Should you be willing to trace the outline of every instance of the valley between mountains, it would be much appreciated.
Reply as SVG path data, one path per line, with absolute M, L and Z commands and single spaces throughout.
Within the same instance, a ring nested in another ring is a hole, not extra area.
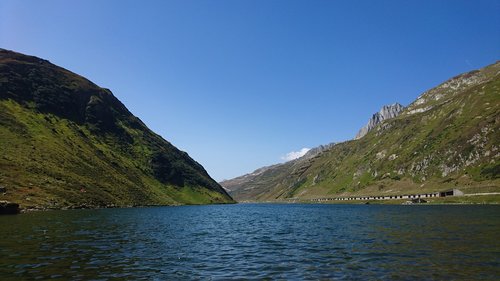
M 217 183 L 198 162 L 149 129 L 140 119 L 135 116 L 107 89 L 99 87 L 87 79 L 40 58 L 0 49 L 0 201 L 19 203 L 24 210 L 47 209 L 120 207 L 130 206 L 230 203 L 237 201 L 258 201 L 308 200 L 341 196 L 416 194 L 458 188 L 466 193 L 496 193 L 500 191 L 500 62 L 459 75 L 424 93 L 406 107 L 398 103 L 385 106 L 371 117 L 367 123 L 352 140 L 318 146 L 296 160 L 258 169 L 252 173 Z

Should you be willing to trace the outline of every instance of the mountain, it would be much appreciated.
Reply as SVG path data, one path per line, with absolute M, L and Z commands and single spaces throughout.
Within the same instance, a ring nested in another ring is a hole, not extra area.
M 88 207 L 181 204 L 230 203 L 232 199 L 219 184 L 212 179 L 200 164 L 152 131 L 136 117 L 107 89 L 99 87 L 90 81 L 80 76 L 40 58 L 0 49 L 0 187 L 4 192 L 0 199 L 19 203 L 25 208 L 64 208 L 81 206 Z
M 253 172 L 230 180 L 225 180 L 220 183 L 231 195 L 236 201 L 253 201 L 257 199 L 264 198 L 267 200 L 273 199 L 268 197 L 270 186 L 279 186 L 278 181 L 285 181 L 287 177 L 301 171 L 303 167 L 307 167 L 309 161 L 321 153 L 333 147 L 337 143 L 331 143 L 326 145 L 321 145 L 311 149 L 304 155 L 300 158 L 283 163 L 257 169 Z M 373 115 L 368 122 L 358 133 L 355 139 L 361 138 L 385 120 L 393 118 L 399 115 L 404 108 L 400 103 L 393 103 L 395 104 L 383 106 L 381 110 Z M 273 193 L 273 196 L 283 196 Z
M 312 158 L 325 151 L 333 147 L 336 143 L 329 143 L 331 144 L 321 145 L 320 145 L 311 149 L 305 154 L 301 157 L 300 157 L 298 161 L 302 161 L 303 160 Z
M 229 180 L 225 180 L 220 183 L 230 194 L 235 200 L 240 201 L 254 200 L 262 196 L 267 194 L 272 186 L 277 186 L 279 181 L 284 181 L 289 174 L 290 173 L 296 173 L 296 168 L 300 170 L 302 166 L 306 165 L 312 159 L 321 153 L 329 149 L 335 145 L 335 143 L 331 143 L 326 145 L 321 145 L 311 149 L 301 157 L 287 162 L 261 168 L 258 169 L 251 173 Z
M 391 105 L 386 105 L 382 107 L 382 109 L 378 112 L 372 115 L 372 116 L 367 124 L 362 128 L 360 130 L 357 134 L 355 138 L 355 139 L 359 139 L 366 135 L 367 133 L 373 129 L 379 124 L 383 122 L 384 120 L 391 119 L 398 116 L 403 110 L 404 108 L 401 104 L 397 103 L 395 103 Z
M 356 139 L 338 143 L 309 159 L 300 159 L 264 169 L 260 172 L 229 180 L 221 183 L 236 200 L 249 201 L 277 200 L 295 198 L 306 199 L 347 195 L 391 195 L 437 191 L 450 188 L 459 188 L 466 193 L 485 192 L 500 192 L 500 61 L 484 68 L 459 75 L 424 93 L 405 109 L 397 104 L 384 108 L 371 119 L 365 130 L 361 130 Z

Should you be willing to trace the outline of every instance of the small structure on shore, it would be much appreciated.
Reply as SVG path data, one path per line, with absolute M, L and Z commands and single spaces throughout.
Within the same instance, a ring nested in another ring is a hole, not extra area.
M 452 189 L 444 191 L 443 191 L 439 193 L 440 198 L 441 197 L 454 196 L 463 196 L 464 194 L 463 192 L 457 189 Z
M 450 196 L 463 196 L 464 194 L 463 192 L 457 189 L 452 189 L 439 192 L 435 192 L 419 194 L 395 195 L 371 196 L 363 196 L 345 197 L 323 198 L 319 198 L 311 199 L 311 201 L 316 202 L 339 201 L 367 200 L 383 200 L 406 199 L 411 199 L 407 202 L 418 201 L 413 203 L 426 203 L 427 201 L 421 198 L 445 197 Z

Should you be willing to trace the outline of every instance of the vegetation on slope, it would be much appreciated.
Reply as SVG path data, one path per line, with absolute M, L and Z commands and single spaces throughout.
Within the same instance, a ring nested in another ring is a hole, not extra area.
M 41 59 L 0 49 L 0 185 L 7 189 L 6 194 L 0 195 L 1 199 L 17 202 L 26 208 L 33 207 L 49 207 L 58 208 L 80 206 L 94 207 L 163 204 L 197 204 L 234 202 L 224 189 L 209 176 L 202 166 L 149 129 L 122 104 L 109 90 L 101 88 L 84 78 Z
M 304 198 L 331 197 L 343 194 L 361 194 L 365 195 L 415 193 L 435 191 L 453 187 L 457 187 L 466 192 L 483 192 L 500 191 L 500 130 L 500 62 L 482 69 L 458 76 L 423 94 L 398 117 L 385 121 L 361 139 L 340 143 L 311 159 L 299 160 L 279 165 L 247 180 L 230 181 L 221 183 L 229 189 L 236 200 L 270 200 L 290 198 Z

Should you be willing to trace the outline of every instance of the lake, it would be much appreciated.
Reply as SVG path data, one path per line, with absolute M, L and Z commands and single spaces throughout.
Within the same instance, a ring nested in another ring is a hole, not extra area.
M 37 212 L 18 215 L 0 217 L 0 280 L 39 279 L 103 280 L 114 279 L 174 280 L 199 279 L 284 279 L 315 280 L 319 279 L 360 280 L 498 280 L 500 276 L 500 206 L 399 206 L 365 205 L 277 204 L 239 204 L 225 205 L 137 208 Z

